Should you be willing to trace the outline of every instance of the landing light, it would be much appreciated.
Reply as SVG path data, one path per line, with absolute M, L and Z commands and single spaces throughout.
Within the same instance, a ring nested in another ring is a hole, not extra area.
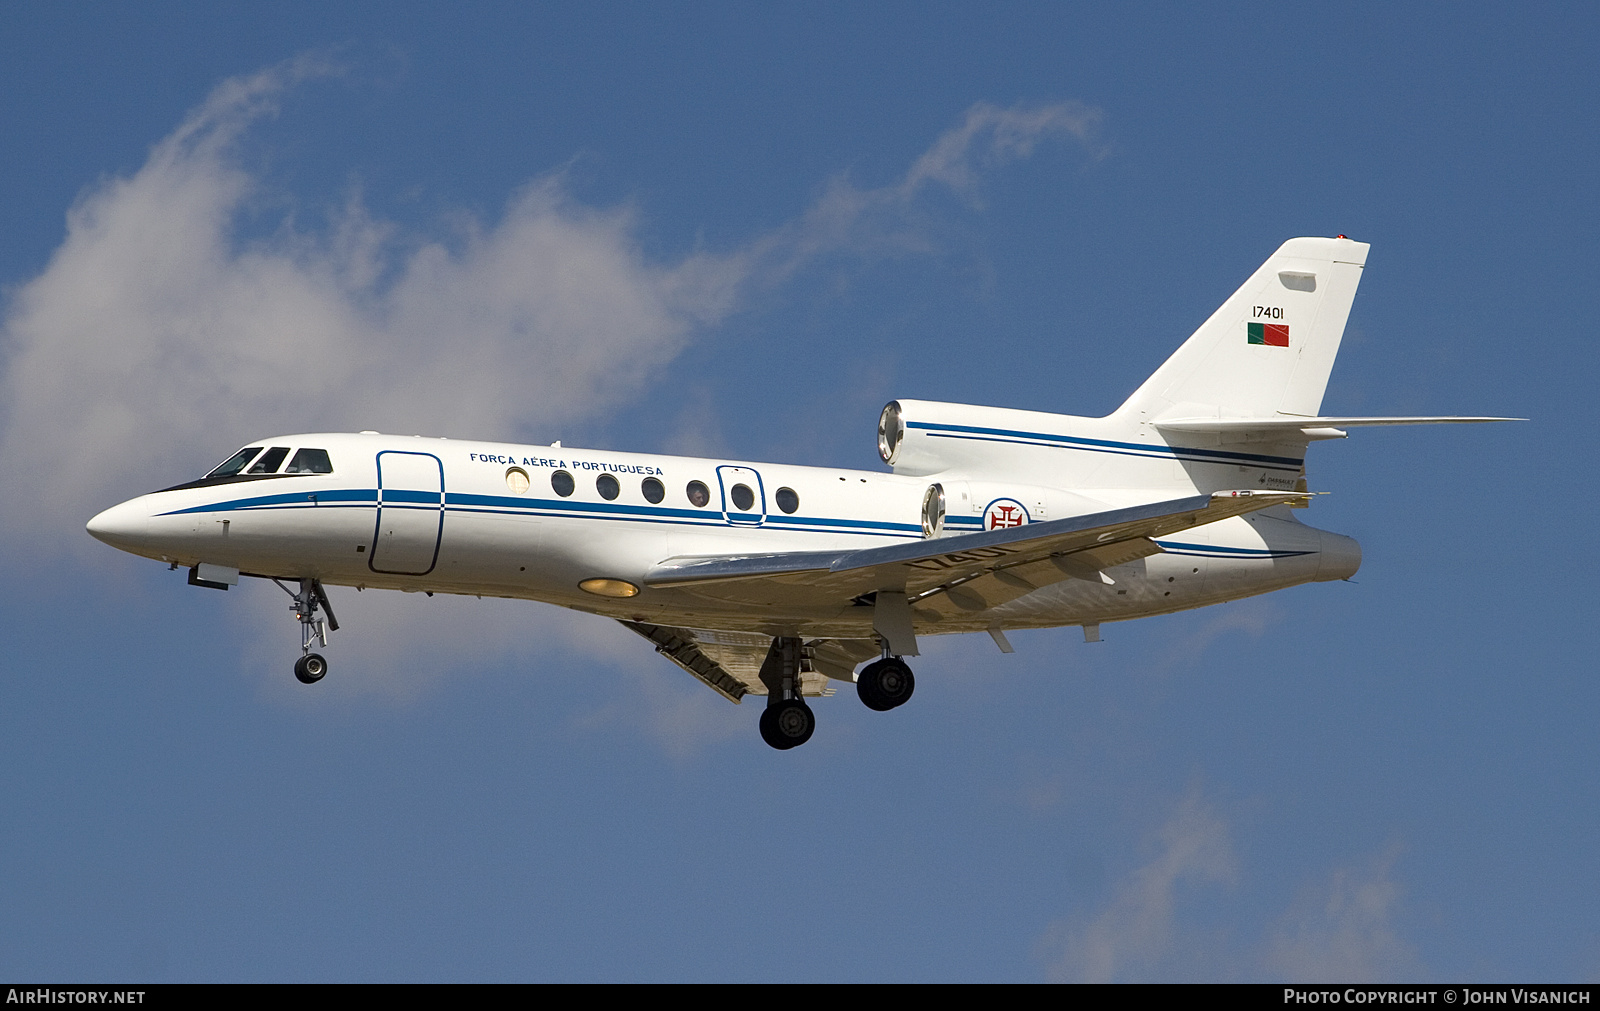
M 625 598 L 636 596 L 640 591 L 639 587 L 626 581 L 607 578 L 592 578 L 579 582 L 579 588 L 589 593 L 606 597 Z

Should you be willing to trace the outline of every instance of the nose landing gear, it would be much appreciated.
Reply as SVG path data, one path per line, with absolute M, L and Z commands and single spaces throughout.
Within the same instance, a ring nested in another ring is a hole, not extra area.
M 339 625 L 320 580 L 312 578 L 301 578 L 298 592 L 292 591 L 276 578 L 272 581 L 292 597 L 291 610 L 301 624 L 302 656 L 294 665 L 295 678 L 306 685 L 322 680 L 327 670 L 327 663 L 324 657 L 311 651 L 313 639 L 324 649 L 327 645 L 327 631 L 338 631 Z M 319 609 L 326 613 L 326 620 L 316 617 Z

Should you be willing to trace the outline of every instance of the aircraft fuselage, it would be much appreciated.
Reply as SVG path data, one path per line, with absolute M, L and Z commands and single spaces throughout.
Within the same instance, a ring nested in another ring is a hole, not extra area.
M 316 579 L 331 585 L 530 599 L 635 621 L 801 636 L 871 637 L 873 612 L 860 604 L 754 606 L 737 592 L 720 602 L 707 593 L 646 585 L 649 570 L 666 558 L 848 550 L 924 539 L 922 512 L 929 479 L 865 471 L 371 434 L 316 434 L 263 439 L 252 446 L 323 449 L 332 463 L 332 473 L 241 475 L 199 481 L 142 496 L 103 512 L 88 524 L 94 536 L 121 549 L 189 568 L 204 563 L 261 576 Z M 977 616 L 917 614 L 919 634 L 1094 623 L 1187 609 L 1316 580 L 1347 578 L 1359 564 L 1359 550 L 1350 539 L 1315 530 L 1277 511 L 1218 522 L 1157 541 L 1163 552 L 1109 569 L 1113 582 L 1075 578 L 1057 582 Z M 994 482 L 967 482 L 944 477 L 946 486 L 982 489 L 950 504 L 939 535 L 981 530 L 992 501 L 1013 501 L 989 523 L 1022 523 L 1082 510 L 1087 499 L 1076 492 Z M 586 592 L 579 584 L 600 578 L 640 588 L 636 596 L 617 598 Z M 696 484 L 706 493 L 702 505 L 692 499 Z

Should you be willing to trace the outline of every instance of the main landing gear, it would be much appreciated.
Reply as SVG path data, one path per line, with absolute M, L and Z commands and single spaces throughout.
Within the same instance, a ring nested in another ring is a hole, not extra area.
M 291 610 L 301 624 L 302 656 L 294 665 L 294 675 L 303 684 L 313 684 L 322 679 L 327 672 L 327 661 L 319 654 L 310 651 L 314 639 L 324 649 L 327 645 L 327 631 L 338 631 L 339 625 L 320 580 L 312 578 L 301 578 L 298 592 L 291 590 L 276 578 L 272 581 L 292 597 Z M 326 621 L 316 616 L 319 609 L 326 613 Z
M 767 706 L 760 717 L 759 728 L 763 740 L 774 749 L 786 750 L 799 746 L 809 740 L 815 728 L 815 716 L 801 695 L 801 639 L 793 637 L 776 637 L 758 675 L 768 691 Z
M 862 668 L 857 677 L 858 696 L 867 707 L 875 711 L 884 712 L 902 705 L 910 699 L 914 690 L 914 677 L 910 668 L 899 656 L 887 656 Z
M 815 716 L 802 697 L 800 687 L 802 640 L 790 637 L 776 637 L 760 670 L 760 678 L 767 690 L 767 705 L 760 718 L 759 726 L 762 739 L 774 749 L 785 750 L 797 747 L 810 739 L 815 729 Z M 862 669 L 857 676 L 857 690 L 862 701 L 868 708 L 881 712 L 896 708 L 909 700 L 914 692 L 914 678 L 910 668 L 900 656 L 887 655 Z

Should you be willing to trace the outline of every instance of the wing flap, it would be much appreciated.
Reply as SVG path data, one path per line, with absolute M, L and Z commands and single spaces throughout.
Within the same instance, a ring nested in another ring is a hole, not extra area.
M 910 598 L 910 602 L 922 610 L 932 610 L 942 618 L 983 611 L 1028 594 L 1041 587 L 1073 577 L 1048 558 L 1007 568 L 982 572 L 933 587 Z
M 1136 538 L 1109 544 L 1069 555 L 1060 560 L 1081 562 L 1092 565 L 1099 571 L 1161 553 L 1164 549 L 1150 538 Z
M 770 636 L 744 632 L 686 628 L 620 620 L 621 624 L 654 643 L 660 653 L 729 701 L 739 705 L 745 695 L 767 695 L 767 689 L 760 679 L 760 671 L 773 642 Z M 878 655 L 877 647 L 871 643 L 840 640 L 817 640 L 807 644 L 805 655 L 811 668 L 801 674 L 801 694 L 809 698 L 834 694 L 830 679 L 853 681 L 854 667 L 863 659 Z
M 690 630 L 623 620 L 621 624 L 654 643 L 657 651 L 719 694 L 736 704 L 740 703 L 744 695 L 749 693 L 749 686 L 741 679 L 734 677 L 726 667 L 702 649 Z
M 1071 578 L 1114 585 L 1115 580 L 1105 573 L 1106 569 L 1162 552 L 1162 548 L 1150 539 L 1141 537 L 1112 543 L 1098 548 L 1066 554 L 1053 554 L 1043 559 L 986 571 L 934 587 L 911 598 L 911 603 L 926 611 L 930 610 L 942 619 L 988 609 L 1021 597 L 1039 588 Z

